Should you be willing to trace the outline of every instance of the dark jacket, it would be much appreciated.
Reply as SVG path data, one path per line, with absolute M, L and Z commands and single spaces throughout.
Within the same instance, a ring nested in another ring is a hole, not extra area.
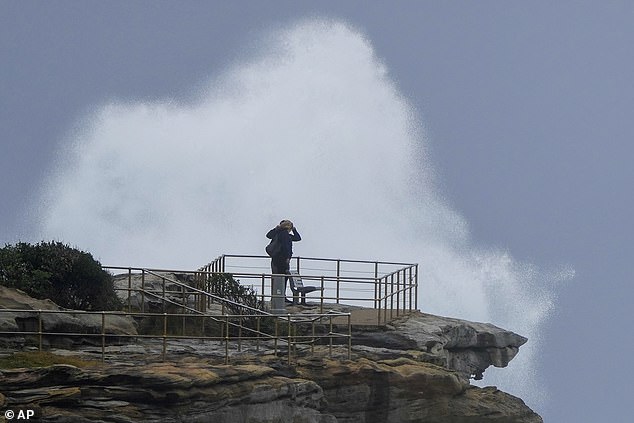
M 290 259 L 293 253 L 292 246 L 292 242 L 300 241 L 301 237 L 299 233 L 296 228 L 293 228 L 291 234 L 285 229 L 277 227 L 270 230 L 266 235 L 267 238 L 272 239 L 277 236 L 282 247 L 279 257 L 285 259 Z

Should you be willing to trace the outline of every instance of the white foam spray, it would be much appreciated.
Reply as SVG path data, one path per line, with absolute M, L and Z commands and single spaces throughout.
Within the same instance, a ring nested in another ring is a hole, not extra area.
M 222 253 L 262 254 L 267 230 L 283 218 L 293 219 L 305 239 L 295 247 L 297 255 L 420 262 L 420 307 L 427 312 L 489 322 L 515 331 L 531 339 L 508 369 L 484 380 L 525 399 L 532 407 L 539 407 L 542 388 L 533 372 L 539 346 L 539 332 L 553 305 L 553 296 L 544 280 L 568 278 L 567 274 L 548 275 L 529 265 L 514 260 L 508 253 L 474 247 L 465 220 L 442 200 L 435 187 L 433 170 L 425 153 L 427 139 L 414 111 L 392 81 L 385 66 L 377 59 L 369 42 L 356 30 L 341 22 L 310 20 L 273 33 L 263 44 L 258 57 L 239 63 L 211 82 L 195 101 L 111 103 L 99 108 L 78 133 L 74 134 L 44 192 L 40 212 L 42 239 L 59 239 L 90 251 L 105 264 L 183 268 L 196 268 Z

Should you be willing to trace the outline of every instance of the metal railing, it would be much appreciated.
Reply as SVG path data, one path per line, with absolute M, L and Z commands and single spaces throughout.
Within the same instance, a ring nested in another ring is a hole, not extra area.
M 307 314 L 300 317 L 291 315 L 265 315 L 193 314 L 95 311 L 0 309 L 0 317 L 13 313 L 18 330 L 5 329 L 0 331 L 0 335 L 6 340 L 11 336 L 22 338 L 27 342 L 35 343 L 40 351 L 43 350 L 44 340 L 53 340 L 65 337 L 97 340 L 101 346 L 101 361 L 105 360 L 107 346 L 112 343 L 120 344 L 124 338 L 136 342 L 143 339 L 158 339 L 162 341 L 161 359 L 165 361 L 168 348 L 168 340 L 186 340 L 215 341 L 224 345 L 224 360 L 227 365 L 231 358 L 230 343 L 239 351 L 249 346 L 258 352 L 263 344 L 268 344 L 277 357 L 282 350 L 280 343 L 287 345 L 287 364 L 291 364 L 293 353 L 297 354 L 298 346 L 310 346 L 312 354 L 316 345 L 329 345 L 329 354 L 332 358 L 334 343 L 347 345 L 347 357 L 350 358 L 351 345 L 350 322 L 350 315 L 334 313 L 329 315 Z M 158 322 L 159 330 L 154 333 L 123 333 L 115 331 L 108 326 L 109 320 L 115 317 L 135 319 L 154 319 Z M 96 325 L 86 325 L 83 330 L 78 330 L 79 324 L 66 325 L 75 329 L 64 331 L 60 330 L 60 314 L 72 319 L 85 320 L 87 316 L 98 316 L 100 323 Z M 348 321 L 348 333 L 337 333 L 334 329 L 336 325 L 332 320 L 344 316 Z M 330 329 L 325 333 L 318 333 L 318 327 L 325 325 Z M 173 326 L 174 321 L 182 319 L 183 325 L 177 328 Z M 56 323 L 47 321 L 47 316 L 56 315 Z M 245 324 L 246 319 L 255 323 L 252 327 Z M 187 329 L 184 323 L 187 319 L 189 323 Z
M 405 263 L 299 257 L 292 258 L 292 266 L 300 273 L 305 285 L 315 285 L 318 289 L 309 297 L 318 301 L 318 312 L 274 314 L 262 309 L 239 303 L 212 293 L 213 276 L 229 273 L 243 285 L 250 285 L 263 304 L 271 300 L 271 281 L 273 276 L 269 271 L 270 257 L 247 255 L 223 255 L 195 271 L 138 268 L 130 267 L 104 266 L 110 272 L 124 272 L 115 276 L 119 293 L 124 302 L 125 311 L 27 310 L 0 309 L 0 315 L 14 312 L 17 330 L 5 327 L 0 336 L 13 336 L 29 338 L 42 349 L 44 339 L 58 337 L 80 337 L 100 340 L 102 362 L 110 340 L 128 340 L 159 339 L 162 344 L 161 358 L 165 361 L 169 340 L 187 339 L 205 342 L 220 342 L 224 347 L 225 364 L 230 360 L 230 345 L 235 345 L 239 351 L 247 345 L 258 351 L 262 342 L 271 345 L 276 357 L 281 349 L 280 344 L 286 345 L 289 365 L 293 352 L 308 345 L 313 353 L 315 345 L 328 345 L 331 357 L 334 344 L 347 345 L 347 357 L 351 355 L 352 335 L 351 313 L 332 311 L 333 304 L 358 305 L 377 311 L 377 324 L 385 324 L 395 317 L 418 309 L 418 265 Z M 99 316 L 102 324 L 79 330 L 60 331 L 44 323 L 50 314 L 65 314 L 75 316 Z M 107 323 L 113 316 L 126 317 L 138 321 L 155 321 L 155 327 L 150 331 L 130 334 L 110 332 Z M 24 327 L 25 319 L 31 321 L 30 327 Z M 18 316 L 23 323 L 21 328 L 17 324 Z
M 127 279 L 126 287 L 115 285 L 115 290 L 123 292 L 128 312 L 132 311 L 132 297 L 134 293 L 141 297 L 135 308 L 142 312 L 146 311 L 146 298 L 153 299 L 160 304 L 162 314 L 170 309 L 182 314 L 184 334 L 187 315 L 201 315 L 215 322 L 226 322 L 227 330 L 231 329 L 238 332 L 238 339 L 245 339 L 243 334 L 247 333 L 258 338 L 263 337 L 283 342 L 288 341 L 293 346 L 306 340 L 295 337 L 279 337 L 277 330 L 270 333 L 263 332 L 260 328 L 259 322 L 265 318 L 274 323 L 277 329 L 280 319 L 285 321 L 295 328 L 301 325 L 323 325 L 326 320 L 333 326 L 333 318 L 339 317 L 337 327 L 341 326 L 341 321 L 347 319 L 345 332 L 336 332 L 331 328 L 327 335 L 321 337 L 329 338 L 331 343 L 346 337 L 350 346 L 351 327 L 348 313 L 341 313 L 332 311 L 309 314 L 273 314 L 259 308 L 240 303 L 212 293 L 213 276 L 222 274 L 217 272 L 191 271 L 104 266 L 105 270 L 114 271 L 127 270 L 117 277 Z M 247 327 L 244 321 L 258 321 L 257 327 Z M 215 308 L 216 312 L 209 312 L 213 305 L 220 306 Z M 133 286 L 133 277 L 141 280 Z M 236 318 L 227 320 L 228 315 Z M 309 341 L 314 343 L 317 337 Z
M 300 275 L 305 285 L 312 285 L 320 289 L 309 295 L 319 301 L 319 311 L 323 312 L 325 303 L 357 305 L 377 310 L 377 321 L 379 325 L 387 323 L 394 318 L 418 309 L 418 264 L 407 263 L 303 257 L 292 257 L 291 265 Z M 248 255 L 222 255 L 198 270 L 207 273 L 229 273 L 245 284 L 250 284 L 261 296 L 263 301 L 270 297 L 271 287 L 270 258 L 266 256 Z

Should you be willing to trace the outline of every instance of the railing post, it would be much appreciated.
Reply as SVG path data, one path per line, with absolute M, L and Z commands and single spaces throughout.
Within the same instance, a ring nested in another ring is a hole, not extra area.
M 311 354 L 314 354 L 315 336 L 315 319 L 313 318 L 311 322 L 312 329 L 311 348 Z
M 399 316 L 400 312 L 400 270 L 399 270 L 396 275 L 396 295 L 395 293 L 396 299 L 396 311 L 397 317 Z
M 128 271 L 128 312 L 131 312 L 131 269 L 129 266 Z
M 204 292 L 199 293 L 201 303 L 202 310 L 205 314 L 210 306 L 209 302 L 209 298 L 202 293 L 208 293 L 208 286 L 209 272 L 204 272 L 199 275 L 200 277 L 200 289 Z
M 407 302 L 407 290 L 408 292 L 407 286 L 408 286 L 406 282 L 407 280 L 407 269 L 403 269 L 403 314 L 407 313 L 406 312 Z
M 204 290 L 206 293 L 210 293 L 212 289 L 211 284 L 213 272 L 210 272 L 205 274 L 204 286 L 205 286 Z M 205 296 L 205 309 L 208 310 L 211 306 L 212 302 L 210 297 L 209 296 Z
M 162 306 L 164 314 L 166 311 L 166 300 L 165 302 L 166 296 L 166 286 L 165 277 L 162 277 Z
M 336 303 L 339 304 L 340 302 L 340 259 L 337 259 L 336 266 Z
M 387 317 L 388 305 L 388 299 L 389 301 L 388 292 L 388 285 L 389 281 L 388 280 L 388 276 L 385 276 L 385 283 L 383 299 L 384 297 L 384 314 L 383 319 L 384 317 L 384 323 L 387 323 L 388 319 Z
M 351 324 L 351 313 L 348 313 L 348 339 L 348 360 L 352 359 L 351 358 L 352 335 Z
M 378 262 L 375 262 L 374 271 L 374 275 L 375 285 L 374 290 L 375 288 L 375 293 L 374 297 L 375 299 L 374 303 L 374 307 L 377 308 L 377 300 L 378 302 L 378 306 L 380 309 L 380 299 L 379 301 L 380 295 L 380 285 L 381 284 L 377 283 L 378 277 Z
M 142 269 L 141 280 L 141 312 L 145 312 L 145 269 Z
M 332 322 L 333 316 L 330 316 L 329 319 L 330 326 L 329 335 L 329 358 L 332 358 L 333 342 L 333 320 Z
M 42 336 L 43 338 L 42 331 L 43 327 L 42 318 L 42 311 L 40 308 L 38 311 L 38 324 L 39 344 L 39 351 L 42 352 L 42 343 L 43 345 Z
M 380 326 L 381 324 L 381 298 L 379 297 L 377 297 L 377 308 L 376 306 L 377 314 L 377 325 Z M 381 281 L 376 279 L 375 284 L 376 285 L 380 287 L 380 285 Z
M 201 318 L 201 330 L 200 334 L 201 338 L 205 337 L 205 325 L 206 319 L 204 315 Z M 201 343 L 204 343 L 204 339 L 201 339 Z
M 163 321 L 163 340 L 162 357 L 162 361 L 166 361 L 166 353 L 167 333 L 167 313 L 163 313 L 164 318 Z
M 410 313 L 412 311 L 413 299 L 413 289 L 412 270 L 412 266 L 409 266 L 408 270 L 409 272 L 408 284 L 409 300 L 409 309 Z
M 225 328 L 225 324 L 219 320 L 218 319 L 220 330 L 220 340 L 221 346 L 225 341 L 225 333 L 224 335 Z M 220 314 L 223 314 L 224 316 L 224 311 Z M 224 308 L 224 305 L 223 306 Z
M 194 301 L 193 299 L 193 306 L 195 310 L 201 312 L 205 312 L 201 302 L 202 298 L 201 294 L 195 290 L 193 294 Z M 195 271 L 193 274 L 193 288 L 196 289 L 202 290 L 202 285 L 199 271 Z
M 415 267 L 415 293 L 414 297 L 415 305 L 415 310 L 416 310 L 420 309 L 418 307 L 418 264 L 416 264 Z
M 274 340 L 274 356 L 277 357 L 278 355 L 278 347 L 279 327 L 279 321 L 276 317 L 275 319 L 275 328 L 274 335 L 275 333 Z
M 291 350 L 292 346 L 291 345 L 292 341 L 291 328 L 291 315 L 287 313 L 287 318 L 288 322 L 287 327 L 288 332 L 287 333 L 288 356 L 288 364 L 290 367 L 291 363 Z
M 238 352 L 241 352 L 242 337 L 243 321 L 243 317 L 241 313 L 239 317 L 238 330 Z M 242 310 L 241 308 L 241 312 L 242 314 Z
M 261 325 L 261 316 L 257 316 L 256 319 L 256 332 L 257 330 L 256 337 L 256 351 L 260 352 L 259 351 L 260 349 L 260 345 Z
M 378 276 L 375 276 L 375 291 L 378 291 L 376 296 L 375 297 L 378 301 L 378 307 L 380 310 L 381 306 L 381 299 L 383 295 L 382 284 L 382 278 L 379 279 Z
M 225 315 L 226 326 L 225 331 L 225 365 L 229 364 L 229 346 L 228 348 L 229 342 L 229 316 Z
M 390 321 L 393 317 L 394 301 L 394 273 L 392 273 L 390 277 Z
M 182 335 L 185 336 L 186 328 L 186 315 L 185 317 L 187 303 L 186 302 L 186 293 L 185 286 L 181 286 L 182 296 L 182 305 L 183 303 L 182 312 L 183 316 L 182 317 Z
M 101 334 L 102 336 L 102 354 L 101 359 L 102 357 L 102 363 L 104 363 L 105 359 L 105 342 L 106 344 L 105 337 L 105 312 L 103 311 L 101 312 L 102 322 Z
M 323 313 L 324 301 L 324 277 L 322 274 L 321 278 L 321 282 L 320 287 L 321 287 L 320 306 L 320 313 L 324 314 Z

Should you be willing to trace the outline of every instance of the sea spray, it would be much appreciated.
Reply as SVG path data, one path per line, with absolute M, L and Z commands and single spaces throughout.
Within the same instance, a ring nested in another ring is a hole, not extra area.
M 534 372 L 539 332 L 554 302 L 541 270 L 513 259 L 507 252 L 473 246 L 465 219 L 444 202 L 435 185 L 433 167 L 426 154 L 427 140 L 419 118 L 390 77 L 387 67 L 376 57 L 368 40 L 358 31 L 339 21 L 308 20 L 268 35 L 258 56 L 235 65 L 213 79 L 196 99 L 121 103 L 115 102 L 98 107 L 86 124 L 69 139 L 70 150 L 54 171 L 40 201 L 40 238 L 63 240 L 93 252 L 104 264 L 184 268 L 196 268 L 222 253 L 263 254 L 266 232 L 284 217 L 294 220 L 304 239 L 294 249 L 303 256 L 420 262 L 420 307 L 423 311 L 498 324 L 530 338 L 501 380 L 483 380 L 524 398 L 530 405 L 538 406 L 540 388 Z

